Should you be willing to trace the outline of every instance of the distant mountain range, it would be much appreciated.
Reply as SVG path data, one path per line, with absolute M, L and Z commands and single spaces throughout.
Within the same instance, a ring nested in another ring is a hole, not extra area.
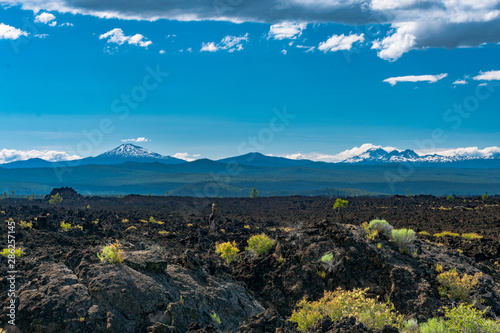
M 167 194 L 198 197 L 217 197 L 222 196 L 247 197 L 253 187 L 257 188 L 260 196 L 283 195 L 313 195 L 348 196 L 392 194 L 406 194 L 408 189 L 412 194 L 430 194 L 434 195 L 500 193 L 500 157 L 498 153 L 491 153 L 484 157 L 448 157 L 440 155 L 419 155 L 411 150 L 400 151 L 396 150 L 388 151 L 376 147 L 337 163 L 318 162 L 305 159 L 292 159 L 253 153 L 218 160 L 200 159 L 190 162 L 169 156 L 165 156 L 131 144 L 124 144 L 98 156 L 63 162 L 51 162 L 40 159 L 32 159 L 0 165 L 0 193 L 12 191 L 21 195 L 34 193 L 39 194 L 49 193 L 54 187 L 71 186 L 81 194 L 144 194 L 163 195 Z
M 380 165 L 398 163 L 414 163 L 426 167 L 435 167 L 450 166 L 460 167 L 464 166 L 473 167 L 484 167 L 500 166 L 500 153 L 496 153 L 486 156 L 447 156 L 435 154 L 429 155 L 420 155 L 409 149 L 402 151 L 397 150 L 387 151 L 381 148 L 372 148 L 356 156 L 351 157 L 337 163 L 320 162 L 304 159 L 293 159 L 264 155 L 258 152 L 216 160 L 221 163 L 260 167 L 295 167 L 328 168 L 335 164 Z M 38 158 L 1 164 L 0 168 L 31 168 L 54 167 L 65 167 L 89 165 L 112 165 L 130 162 L 144 163 L 181 164 L 189 162 L 174 157 L 162 155 L 132 144 L 123 144 L 118 147 L 94 157 L 89 157 L 77 160 L 58 162 L 51 162 Z
M 90 165 L 111 165 L 129 162 L 146 163 L 158 162 L 166 164 L 175 164 L 186 163 L 185 160 L 180 159 L 169 156 L 165 156 L 132 144 L 123 144 L 112 150 L 103 153 L 95 157 L 89 157 L 77 160 L 58 162 L 51 162 L 38 158 L 30 159 L 22 161 L 18 161 L 4 164 L 0 164 L 0 167 L 5 168 L 29 168 L 52 167 L 64 167 Z
M 415 163 L 447 163 L 468 161 L 477 160 L 500 160 L 500 153 L 496 153 L 489 156 L 445 156 L 436 154 L 428 155 L 418 155 L 415 151 L 408 149 L 403 151 L 393 150 L 389 152 L 381 148 L 372 148 L 357 156 L 345 160 L 341 163 L 373 164 L 398 163 L 414 162 Z

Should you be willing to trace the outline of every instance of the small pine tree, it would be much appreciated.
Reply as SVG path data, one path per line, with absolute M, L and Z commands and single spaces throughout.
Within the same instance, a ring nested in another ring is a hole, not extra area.
M 454 196 L 450 195 L 447 196 L 447 201 L 451 202 L 454 201 L 455 197 L 454 199 Z
M 7 192 L 4 192 L 3 195 L 2 199 L 3 198 L 4 199 L 8 198 L 8 196 Z
M 489 198 L 488 192 L 485 192 L 485 194 L 483 194 L 481 198 L 482 198 L 483 201 L 488 200 L 486 199 L 490 199 Z
M 250 194 L 250 198 L 255 199 L 253 198 L 258 198 L 258 192 L 255 187 L 254 187 L 251 192 Z
M 11 197 L 14 198 L 15 196 L 15 190 L 11 190 L 10 193 L 11 193 Z
M 55 205 L 59 205 L 63 200 L 63 199 L 60 195 L 59 193 L 54 194 L 56 195 L 52 195 L 49 201 L 49 203 Z
M 336 212 L 337 216 L 337 220 L 339 220 L 339 214 L 341 209 L 348 206 L 348 201 L 346 200 L 340 199 L 342 198 L 337 198 L 333 206 L 333 210 Z

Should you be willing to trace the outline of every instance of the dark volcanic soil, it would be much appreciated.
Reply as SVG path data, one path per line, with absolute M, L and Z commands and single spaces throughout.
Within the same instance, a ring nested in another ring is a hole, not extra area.
M 456 199 L 452 202 L 431 196 L 349 199 L 349 206 L 336 214 L 332 209 L 334 199 L 319 197 L 280 197 L 251 199 L 127 196 L 123 198 L 82 197 L 69 190 L 60 191 L 64 200 L 59 206 L 51 205 L 45 200 L 4 199 L 0 201 L 0 219 L 16 221 L 16 244 L 26 255 L 16 260 L 18 297 L 15 327 L 8 325 L 6 311 L 2 311 L 0 326 L 11 332 L 198 332 L 295 332 L 295 325 L 287 320 L 300 299 L 316 300 L 322 296 L 323 290 L 369 288 L 369 295 L 391 300 L 399 313 L 422 321 L 437 315 L 439 308 L 452 305 L 453 301 L 439 296 L 435 267 L 440 262 L 446 270 L 456 267 L 460 273 L 484 272 L 472 297 L 482 300 L 479 307 L 487 308 L 489 317 L 500 316 L 500 276 L 498 272 L 500 252 L 500 199 L 494 197 L 484 201 L 479 198 Z M 367 239 L 361 223 L 383 217 L 396 228 L 412 228 L 418 232 L 425 231 L 431 235 L 419 234 L 415 243 L 416 257 L 400 254 L 395 244 L 382 235 L 374 242 Z M 263 232 L 275 240 L 275 247 L 267 254 L 255 258 L 244 251 L 249 237 Z M 123 245 L 125 263 L 114 265 L 101 263 L 96 255 L 102 247 L 118 240 Z M 235 241 L 240 251 L 236 260 L 228 266 L 215 251 L 215 242 Z M 331 251 L 338 265 L 322 279 L 317 273 L 321 268 L 320 256 Z M 1 257 L 2 276 L 0 293 L 3 309 L 8 305 L 7 258 Z M 436 237 L 432 235 L 444 231 L 481 234 L 484 238 L 469 241 L 459 237 Z M 209 235 L 208 218 L 214 201 L 218 205 L 216 234 Z M 342 320 L 331 332 L 351 332 L 359 323 Z M 3 249 L 7 243 L 7 223 L 1 223 Z M 60 227 L 61 221 L 82 227 L 65 231 Z M 19 221 L 33 221 L 33 229 L 21 229 Z M 214 312 L 220 317 L 220 325 L 212 319 Z M 163 223 L 151 223 L 150 216 Z

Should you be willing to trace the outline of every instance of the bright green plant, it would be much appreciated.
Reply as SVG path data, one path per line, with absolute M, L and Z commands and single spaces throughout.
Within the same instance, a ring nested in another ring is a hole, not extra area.
M 434 234 L 435 237 L 443 237 L 447 236 L 454 237 L 459 237 L 460 235 L 460 234 L 447 231 L 442 231 L 444 232 Z
M 333 206 L 333 209 L 337 216 L 337 221 L 339 221 L 340 217 L 340 213 L 341 209 L 347 207 L 349 202 L 340 198 L 337 198 Z
M 255 199 L 253 198 L 258 198 L 258 192 L 254 186 L 250 194 L 250 198 Z
M 69 231 L 71 228 L 72 227 L 70 223 L 66 223 L 65 221 L 62 221 L 60 225 L 62 229 L 63 228 L 65 231 Z
M 406 254 L 410 253 L 410 249 L 412 242 L 416 239 L 416 235 L 414 231 L 411 229 L 396 229 L 392 230 L 392 238 L 398 247 L 401 253 L 406 253 Z
M 156 223 L 156 219 L 152 216 L 150 216 L 149 221 L 151 223 Z
M 273 240 L 266 235 L 265 234 L 261 234 L 259 235 L 255 235 L 253 236 L 247 241 L 248 245 L 246 248 L 247 251 L 249 251 L 255 255 L 259 255 L 268 253 L 270 251 L 274 244 L 274 240 Z
M 460 236 L 463 238 L 469 240 L 480 239 L 484 237 L 475 233 L 465 233 Z
M 34 224 L 30 221 L 31 222 L 21 221 L 20 220 L 19 225 L 20 225 L 22 229 L 32 229 L 33 225 Z
M 210 315 L 212 321 L 217 324 L 219 325 L 221 324 L 221 320 L 219 316 L 213 311 L 212 311 Z
M 49 201 L 49 204 L 57 205 L 61 203 L 63 200 L 63 199 L 60 195 L 59 193 L 54 194 L 56 195 L 52 195 Z
M 448 200 L 446 201 L 453 202 L 455 200 L 454 196 L 450 195 L 448 195 L 446 199 Z
M 486 193 L 481 196 L 481 197 L 483 201 L 490 199 L 489 198 L 489 196 L 487 192 L 484 192 Z
M 4 248 L 1 253 L 3 256 L 7 257 L 10 255 L 14 254 L 14 257 L 17 258 L 18 258 L 24 255 L 25 254 L 20 248 L 16 248 L 13 252 L 9 249 L 8 248 Z
M 114 244 L 108 245 L 103 248 L 100 254 L 98 253 L 97 255 L 101 262 L 116 263 L 123 263 L 123 259 L 124 260 L 122 256 L 123 250 L 121 250 L 121 245 L 117 240 Z
M 419 328 L 418 321 L 415 319 L 409 319 L 409 320 L 403 322 L 403 329 L 399 332 L 404 333 L 419 333 Z
M 366 326 L 372 329 L 380 329 L 386 325 L 392 326 L 398 328 L 402 328 L 403 322 L 403 317 L 394 313 L 394 306 L 389 303 L 380 303 L 375 299 L 367 298 L 366 293 L 368 289 L 355 289 L 352 291 L 345 291 L 340 288 L 333 292 L 325 291 L 324 297 L 317 301 L 313 302 L 309 302 L 304 299 L 297 304 L 299 310 L 295 310 L 289 320 L 298 324 L 298 330 L 304 332 L 314 325 L 317 320 L 328 316 L 334 323 L 343 318 L 352 317 L 361 322 Z
M 473 304 L 466 304 L 462 303 L 451 309 L 445 307 L 445 318 L 433 318 L 420 325 L 420 332 L 423 333 L 496 333 L 500 332 L 500 322 L 484 318 L 485 311 L 477 310 Z
M 321 260 L 323 263 L 327 263 L 332 261 L 334 256 L 333 253 L 328 253 L 324 255 L 323 255 L 321 259 Z
M 454 267 L 452 270 L 442 273 L 437 276 L 438 281 L 441 285 L 438 291 L 439 291 L 440 295 L 449 297 L 458 300 L 465 300 L 468 296 L 472 289 L 479 283 L 479 279 L 482 275 L 481 271 L 477 273 L 473 276 L 466 274 L 461 278 Z
M 232 262 L 236 257 L 236 256 L 239 251 L 239 250 L 236 246 L 236 244 L 233 240 L 233 243 L 229 242 L 221 243 L 216 244 L 216 252 L 220 254 L 222 258 L 226 260 L 228 264 Z
M 441 318 L 432 318 L 427 321 L 427 322 L 420 324 L 420 332 L 423 333 L 446 333 L 446 326 L 444 320 Z
M 375 219 L 371 221 L 370 220 L 369 226 L 370 230 L 375 230 L 379 233 L 381 233 L 389 237 L 391 236 L 391 231 L 392 233 L 393 227 L 385 220 Z

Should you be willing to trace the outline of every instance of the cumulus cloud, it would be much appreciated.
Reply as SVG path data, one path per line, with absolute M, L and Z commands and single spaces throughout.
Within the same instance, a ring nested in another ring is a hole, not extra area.
M 449 149 L 427 150 L 415 151 L 419 154 L 435 154 L 443 156 L 452 157 L 490 157 L 495 154 L 500 154 L 500 147 L 494 146 L 491 147 L 487 147 L 483 149 L 479 149 L 478 147 L 469 147 Z
M 380 58 L 391 61 L 394 61 L 398 59 L 405 53 L 411 50 L 415 47 L 416 43 L 416 36 L 413 34 L 412 29 L 415 25 L 414 23 L 410 23 L 401 25 L 393 34 L 386 37 L 381 40 L 376 40 L 372 42 L 372 49 L 380 50 L 377 53 Z
M 271 25 L 268 35 L 268 38 L 272 38 L 277 40 L 290 39 L 295 39 L 301 35 L 303 30 L 306 28 L 307 24 L 303 23 L 285 22 L 281 22 L 283 23 L 275 24 Z
M 487 81 L 500 80 L 500 71 L 498 70 L 491 70 L 493 71 L 482 72 L 478 75 L 474 77 L 473 76 L 473 80 L 483 81 Z
M 400 82 L 425 82 L 434 83 L 446 77 L 448 73 L 442 73 L 444 74 L 434 75 L 412 75 L 408 76 L 392 77 L 383 80 L 383 82 L 387 82 L 393 86 Z
M 11 26 L 0 23 L 0 39 L 9 39 L 14 40 L 19 38 L 22 36 L 28 37 L 28 33 L 19 29 L 15 28 Z
M 459 79 L 455 81 L 454 80 L 453 85 L 465 85 L 469 83 L 465 80 Z
M 146 48 L 153 43 L 148 40 L 141 34 L 136 34 L 132 36 L 128 36 L 124 35 L 123 30 L 119 28 L 115 28 L 99 36 L 99 39 L 107 39 L 107 43 L 115 43 L 119 45 L 126 43 Z
M 200 157 L 200 154 L 195 154 L 191 155 L 186 152 L 184 153 L 179 153 L 181 152 L 174 154 L 173 157 L 180 159 L 186 160 L 186 161 L 190 162 L 195 160 Z
M 48 23 L 55 20 L 55 16 L 53 14 L 45 12 L 44 12 L 36 16 L 35 17 L 35 23 L 37 23 L 50 24 Z M 53 21 L 52 23 L 54 23 Z
M 137 143 L 146 142 L 152 141 L 151 140 L 144 137 L 138 137 L 140 138 L 132 139 L 123 139 L 120 141 L 125 142 L 133 142 Z
M 216 44 L 213 42 L 206 43 L 202 43 L 202 48 L 201 46 L 200 52 L 216 52 L 220 50 L 226 50 L 229 52 L 239 51 L 243 50 L 243 43 L 248 42 L 248 33 L 243 36 L 226 36 L 222 39 L 220 43 Z
M 389 152 L 390 151 L 396 150 L 396 148 L 389 146 L 384 147 L 379 145 L 375 145 L 370 143 L 366 143 L 358 147 L 355 147 L 334 155 L 313 152 L 304 154 L 302 153 L 291 154 L 282 156 L 291 159 L 306 159 L 316 161 L 336 163 L 344 161 L 347 159 L 360 155 L 366 152 L 370 149 L 376 149 L 381 148 Z
M 0 164 L 9 163 L 9 162 L 20 161 L 26 160 L 34 158 L 40 158 L 49 161 L 53 162 L 60 161 L 67 161 L 72 160 L 81 159 L 81 157 L 77 155 L 70 155 L 65 152 L 55 151 L 50 150 L 40 151 L 37 150 L 23 151 L 11 149 L 2 149 L 0 152 Z
M 97 1 L 93 0 L 51 0 L 47 1 L 35 0 L 1 0 L 3 4 L 21 5 L 23 9 L 38 11 L 42 10 L 56 12 L 89 15 L 105 18 L 113 18 L 152 21 L 162 19 L 186 21 L 210 20 L 240 22 L 264 22 L 278 27 L 283 22 L 324 23 L 330 22 L 357 26 L 374 24 L 383 27 L 390 27 L 391 31 L 373 45 L 381 58 L 394 61 L 410 50 L 436 47 L 441 48 L 474 47 L 487 43 L 500 43 L 500 0 L 306 0 L 256 0 L 242 3 L 227 4 L 223 2 L 219 5 L 210 1 L 186 0 L 154 1 L 116 0 Z M 282 28 L 283 34 L 275 34 L 284 38 L 289 34 L 287 29 Z
M 350 50 L 355 42 L 360 42 L 360 43 L 364 42 L 364 34 L 359 35 L 355 34 L 351 34 L 347 36 L 343 35 L 335 35 L 331 36 L 328 40 L 319 44 L 318 49 L 326 53 L 326 52 L 331 51 L 329 52 L 334 52 L 342 50 Z

